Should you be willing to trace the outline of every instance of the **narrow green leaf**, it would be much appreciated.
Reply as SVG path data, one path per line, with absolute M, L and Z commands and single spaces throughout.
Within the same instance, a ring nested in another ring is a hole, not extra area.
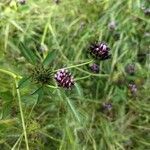
M 46 67 L 55 59 L 56 55 L 56 50 L 51 51 L 53 52 L 49 52 L 43 62 L 43 65 Z
M 68 97 L 66 97 L 68 103 L 70 107 L 70 108 L 72 111 L 75 117 L 78 121 L 80 124 L 81 122 L 81 121 L 77 111 L 76 110 Z
M 17 89 L 18 88 L 20 88 L 25 86 L 27 82 L 31 77 L 31 76 L 27 77 L 24 77 L 19 81 Z
M 32 64 L 36 64 L 36 63 L 38 59 L 37 55 L 27 48 L 25 46 L 21 41 L 19 44 L 19 49 L 24 57 L 28 60 L 27 61 L 31 63 Z
M 39 90 L 38 93 L 38 97 L 37 102 L 41 102 L 43 98 L 44 94 L 43 88 Z
M 40 91 L 43 90 L 43 86 L 40 87 L 32 93 L 30 94 L 32 95 L 39 94 Z
M 11 20 L 10 23 L 14 25 L 16 28 L 22 32 L 24 32 L 23 27 L 22 29 L 20 25 L 19 27 L 19 23 L 18 25 L 15 21 Z

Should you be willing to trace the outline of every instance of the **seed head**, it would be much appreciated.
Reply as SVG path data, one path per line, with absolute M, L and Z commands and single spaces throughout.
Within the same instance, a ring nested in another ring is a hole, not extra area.
M 52 73 L 50 69 L 43 68 L 45 67 L 43 65 L 39 65 L 37 66 L 33 69 L 32 70 L 32 78 L 36 83 L 45 84 L 49 84 L 52 78 Z
M 57 82 L 59 87 L 60 86 L 69 89 L 67 88 L 71 88 L 74 84 L 74 78 L 70 75 L 72 74 L 67 71 L 69 70 L 63 69 L 59 70 L 55 75 L 55 79 Z
M 94 57 L 98 59 L 103 60 L 110 58 L 111 56 L 109 53 L 110 49 L 109 48 L 105 43 L 101 42 L 96 42 L 93 44 L 91 44 L 90 49 L 90 54 Z

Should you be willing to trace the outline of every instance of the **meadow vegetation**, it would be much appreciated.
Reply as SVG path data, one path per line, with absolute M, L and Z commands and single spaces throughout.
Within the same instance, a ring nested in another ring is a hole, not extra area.
M 0 0 L 0 150 L 132 150 L 150 150 L 150 145 L 150 80 L 150 0 L 44 0 Z

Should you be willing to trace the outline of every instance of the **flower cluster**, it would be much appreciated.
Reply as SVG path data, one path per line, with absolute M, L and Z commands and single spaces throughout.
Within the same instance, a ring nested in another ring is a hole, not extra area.
M 93 44 L 91 44 L 90 49 L 89 47 L 90 53 L 93 57 L 101 60 L 105 60 L 111 57 L 110 53 L 109 55 L 110 48 L 103 42 L 96 42 Z
M 55 80 L 57 81 L 58 85 L 62 87 L 67 88 L 67 89 L 72 87 L 74 84 L 74 79 L 71 74 L 72 73 L 67 72 L 69 71 L 65 69 L 62 69 L 58 71 L 55 75 Z

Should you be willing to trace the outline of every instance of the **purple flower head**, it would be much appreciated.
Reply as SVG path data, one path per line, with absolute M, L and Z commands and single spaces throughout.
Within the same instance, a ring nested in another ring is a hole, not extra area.
M 91 71 L 95 73 L 99 73 L 100 70 L 99 65 L 95 64 L 92 64 L 90 67 Z
M 94 57 L 98 59 L 103 60 L 110 58 L 111 56 L 109 53 L 110 49 L 109 48 L 105 43 L 101 42 L 97 42 L 93 44 L 91 44 L 90 49 L 90 54 Z
M 134 75 L 135 71 L 135 65 L 133 64 L 128 64 L 125 68 L 126 73 L 131 74 L 129 75 Z
M 24 5 L 26 2 L 26 0 L 18 0 L 18 2 L 22 5 Z
M 130 83 L 128 86 L 131 93 L 131 94 L 135 95 L 137 92 L 137 85 L 134 83 Z
M 111 111 L 112 109 L 112 104 L 110 103 L 105 103 L 102 105 L 103 109 L 104 110 Z
M 55 75 L 55 79 L 57 82 L 59 87 L 60 86 L 66 88 L 71 88 L 74 84 L 74 78 L 70 75 L 72 74 L 67 71 L 69 70 L 64 69 L 60 69 Z

